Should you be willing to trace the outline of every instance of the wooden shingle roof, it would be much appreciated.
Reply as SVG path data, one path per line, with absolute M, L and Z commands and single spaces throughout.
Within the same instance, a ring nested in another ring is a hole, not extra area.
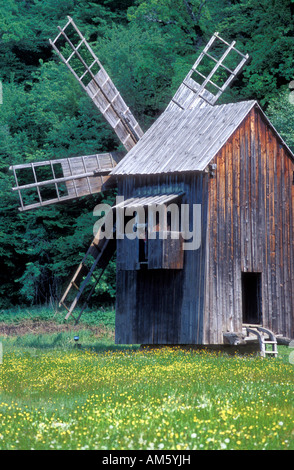
M 203 171 L 216 154 L 222 147 L 255 105 L 259 107 L 256 101 L 248 101 L 215 106 L 207 106 L 183 110 L 165 111 L 112 171 L 111 175 L 119 175 L 154 174 L 193 171 Z

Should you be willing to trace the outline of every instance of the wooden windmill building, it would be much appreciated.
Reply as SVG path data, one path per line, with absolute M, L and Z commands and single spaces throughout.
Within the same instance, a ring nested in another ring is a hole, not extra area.
M 165 113 L 112 172 L 117 175 L 119 192 L 127 198 L 144 194 L 156 194 L 160 191 L 182 194 L 180 204 L 201 204 L 201 243 L 198 249 L 184 251 L 184 265 L 178 269 L 141 270 L 133 264 L 136 251 L 130 247 L 120 250 L 119 254 L 129 250 L 133 258 L 118 257 L 118 292 L 123 292 L 124 300 L 117 305 L 118 342 L 142 343 L 221 344 L 224 332 L 242 332 L 242 324 L 259 324 L 283 335 L 293 337 L 294 288 L 293 281 L 293 215 L 294 189 L 293 180 L 294 164 L 293 155 L 274 130 L 255 101 Z M 178 145 L 174 148 L 172 132 L 178 137 Z M 129 246 L 135 242 L 127 239 L 119 242 Z M 122 325 L 133 325 L 128 330 Z M 155 152 L 151 147 L 155 139 Z
M 95 272 L 97 283 L 116 249 L 117 257 L 116 343 L 132 344 L 222 344 L 228 334 L 241 334 L 243 326 L 265 328 L 283 336 L 294 337 L 294 251 L 293 235 L 294 215 L 294 156 L 255 101 L 216 105 L 217 100 L 242 68 L 248 57 L 215 34 L 201 54 L 165 111 L 144 134 L 104 69 L 70 17 L 67 25 L 61 30 L 52 45 L 114 129 L 128 152 L 118 164 L 114 154 L 100 154 L 12 167 L 16 178 L 15 190 L 20 194 L 21 211 L 100 191 L 106 184 L 117 187 L 119 199 L 110 212 L 113 228 L 111 237 L 101 239 L 101 228 L 72 279 L 61 300 L 69 318 L 80 303 L 90 279 Z M 19 184 L 18 171 L 32 170 L 33 183 Z M 35 170 L 47 165 L 53 176 L 39 181 Z M 24 203 L 24 190 L 36 189 L 37 202 Z M 133 228 L 133 237 L 118 236 L 118 226 L 124 229 L 127 223 Z M 41 189 L 51 184 L 56 194 L 44 200 Z M 94 288 L 95 283 L 83 300 L 76 321 L 80 317 Z M 72 51 L 67 55 L 57 44 L 61 38 Z M 201 66 L 208 57 L 213 65 L 208 72 Z M 76 35 L 79 43 L 75 45 L 68 33 L 70 27 Z M 78 71 L 69 63 L 76 58 L 83 69 Z M 233 68 L 229 59 L 232 53 L 238 58 Z M 87 61 L 82 54 L 83 46 L 92 58 Z M 58 167 L 61 173 L 58 178 L 54 169 Z

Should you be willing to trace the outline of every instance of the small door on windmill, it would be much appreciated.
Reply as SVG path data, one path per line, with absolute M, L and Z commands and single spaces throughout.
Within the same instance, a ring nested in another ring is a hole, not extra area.
M 157 237 L 153 239 L 148 239 L 148 269 L 183 269 L 184 262 L 183 239 L 181 232 L 171 231 L 161 231 L 157 233 Z

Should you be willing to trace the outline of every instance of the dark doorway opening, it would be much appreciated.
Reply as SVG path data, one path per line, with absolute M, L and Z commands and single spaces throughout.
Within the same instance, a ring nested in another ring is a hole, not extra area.
M 243 323 L 250 324 L 262 324 L 262 313 L 261 278 L 261 273 L 252 273 L 242 272 L 242 301 L 243 319 Z

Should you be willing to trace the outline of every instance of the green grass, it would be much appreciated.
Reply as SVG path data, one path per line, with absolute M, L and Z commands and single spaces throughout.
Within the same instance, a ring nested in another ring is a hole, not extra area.
M 17 307 L 0 311 L 0 323 L 15 324 L 19 324 L 27 320 L 36 321 L 53 321 L 59 324 L 65 323 L 64 318 L 66 312 L 62 309 L 56 310 L 49 306 L 43 306 L 39 307 Z M 84 325 L 100 325 L 102 324 L 107 327 L 114 328 L 115 314 L 113 307 L 107 307 L 105 308 L 85 310 L 80 320 L 79 324 Z
M 185 350 L 178 348 L 164 348 L 156 350 L 142 350 L 136 345 L 130 347 L 114 345 L 109 330 L 98 330 L 86 328 L 79 331 L 81 349 L 74 348 L 73 331 L 50 334 L 0 338 L 3 344 L 4 356 L 1 366 L 0 427 L 0 449 L 159 449 L 176 450 L 199 449 L 294 449 L 294 426 L 293 419 L 294 391 L 294 367 L 289 362 L 290 348 L 279 346 L 279 357 L 262 359 L 255 356 L 229 356 L 223 353 Z

